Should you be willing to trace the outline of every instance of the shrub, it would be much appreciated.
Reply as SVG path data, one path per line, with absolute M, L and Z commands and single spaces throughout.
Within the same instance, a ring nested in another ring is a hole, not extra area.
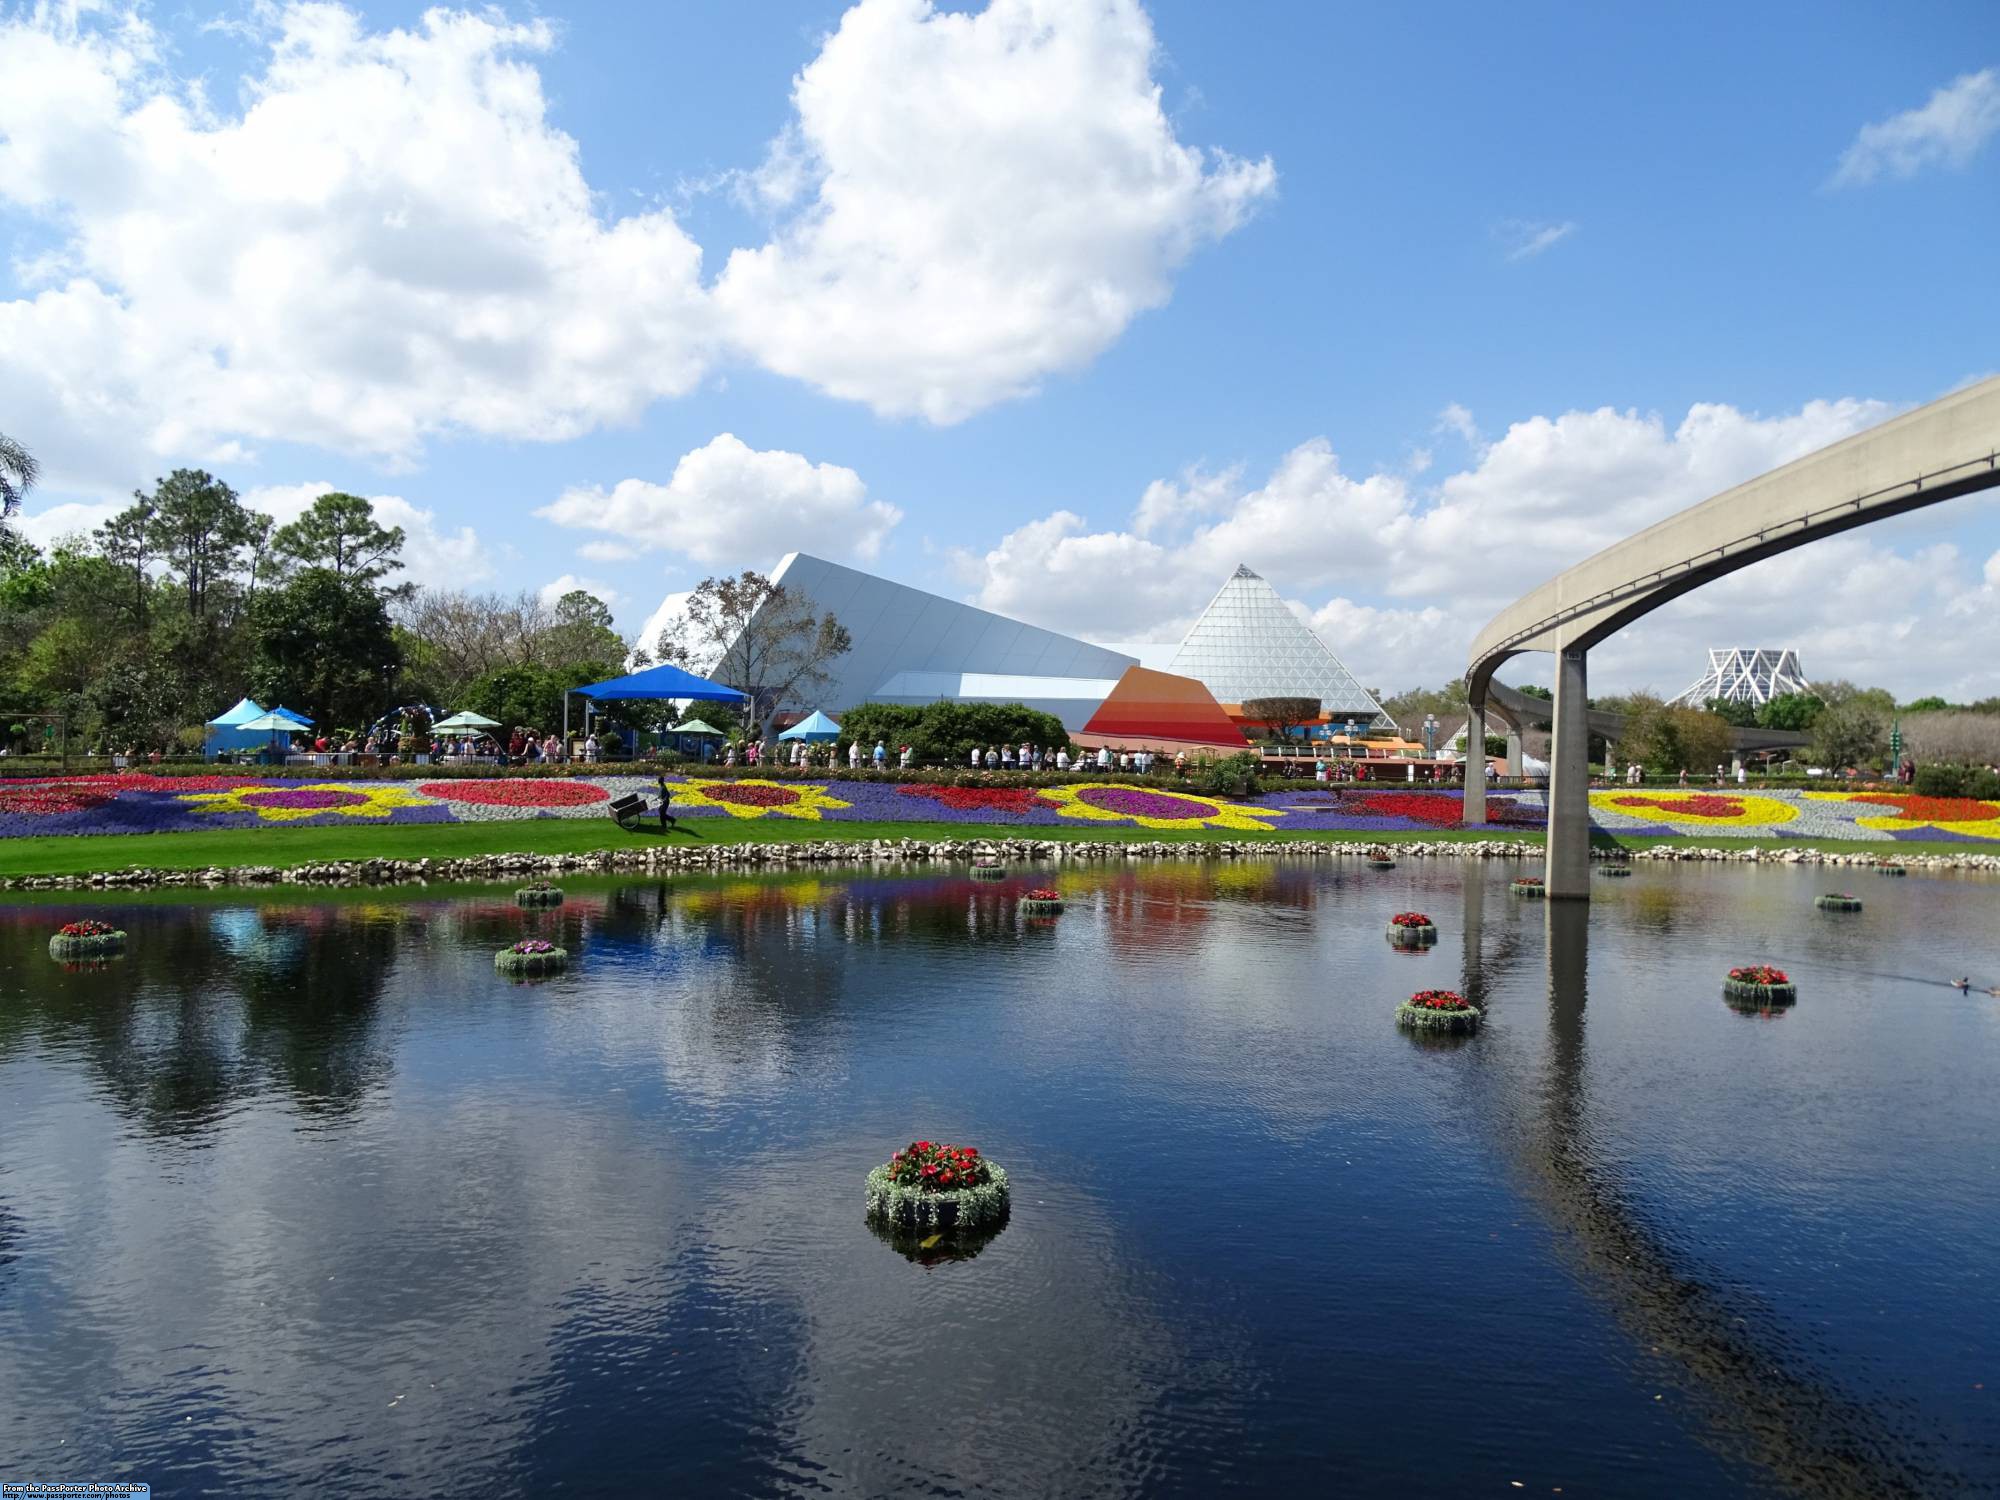
M 1252 752 L 1243 752 L 1218 759 L 1208 765 L 1198 782 L 1199 790 L 1211 796 L 1229 798 L 1255 797 L 1262 790 L 1258 775 L 1261 760 Z
M 1922 765 L 1916 771 L 1912 789 L 1921 796 L 1960 797 L 1987 800 L 2000 799 L 2000 775 L 1984 766 L 1943 763 Z

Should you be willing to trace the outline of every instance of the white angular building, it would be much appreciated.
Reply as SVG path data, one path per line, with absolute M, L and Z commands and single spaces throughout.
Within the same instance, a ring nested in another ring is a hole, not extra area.
M 1381 708 L 1316 633 L 1289 608 L 1269 582 L 1242 564 L 1226 581 L 1174 653 L 1167 670 L 1202 682 L 1221 703 L 1239 705 L 1252 697 L 1301 696 L 1317 698 L 1328 717 L 1372 721 L 1382 716 Z
M 1695 684 L 1671 701 L 1675 704 L 1698 708 L 1715 699 L 1764 705 L 1776 696 L 1811 692 L 1811 686 L 1804 677 L 1795 648 L 1711 648 L 1707 673 Z

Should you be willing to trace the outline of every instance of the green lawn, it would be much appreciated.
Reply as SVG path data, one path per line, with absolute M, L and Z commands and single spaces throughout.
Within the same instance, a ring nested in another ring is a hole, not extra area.
M 607 819 L 546 819 L 450 824 L 241 829 L 135 835 L 25 837 L 0 840 L 0 877 L 81 874 L 145 867 L 174 869 L 263 865 L 281 867 L 328 860 L 449 858 L 498 853 L 577 854 L 656 843 L 693 847 L 749 842 L 850 841 L 913 838 L 928 840 L 1029 837 L 1040 840 L 1218 843 L 1307 842 L 1358 844 L 1493 840 L 1540 842 L 1538 831 L 1513 829 L 1362 832 L 1261 833 L 1224 831 L 1163 832 L 1128 826 L 1038 827 L 952 823 L 820 823 L 779 818 L 689 820 L 677 833 L 624 832 Z M 1785 846 L 1886 855 L 1969 852 L 1963 844 L 1788 839 Z M 1623 838 L 1595 832 L 1593 842 L 1605 847 L 1699 846 L 1737 849 L 1771 845 L 1773 840 L 1700 836 Z

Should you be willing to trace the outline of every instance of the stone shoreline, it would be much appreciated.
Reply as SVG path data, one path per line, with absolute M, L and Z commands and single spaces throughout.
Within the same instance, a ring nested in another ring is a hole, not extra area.
M 658 846 L 567 855 L 497 854 L 453 859 L 324 861 L 283 868 L 262 866 L 122 870 L 81 874 L 0 878 L 0 890 L 133 889 L 241 886 L 362 886 L 512 880 L 524 875 L 773 871 L 833 865 L 903 865 L 963 861 L 984 855 L 1008 860 L 1087 864 L 1142 860 L 1365 860 L 1384 846 L 1397 858 L 1540 859 L 1543 845 L 1525 841 L 1411 841 L 1379 846 L 1362 841 L 1103 842 L 970 838 L 959 840 L 880 840 L 691 846 Z M 1885 860 L 1872 853 L 1823 851 L 1796 847 L 1729 849 L 1681 846 L 1612 853 L 1593 849 L 1592 858 L 1853 867 L 1895 865 L 1918 872 L 1965 870 L 2000 873 L 2000 854 L 1914 854 Z

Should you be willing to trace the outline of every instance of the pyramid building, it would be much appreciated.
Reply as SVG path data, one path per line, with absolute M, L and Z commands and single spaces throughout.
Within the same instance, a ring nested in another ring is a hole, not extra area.
M 1271 696 L 1307 696 L 1317 698 L 1328 717 L 1373 720 L 1383 715 L 1380 707 L 1313 630 L 1293 613 L 1269 582 L 1245 566 L 1238 566 L 1182 641 L 1169 666 L 1171 672 L 1201 681 L 1221 703 L 1239 705 L 1247 699 Z
M 1189 678 L 1136 666 L 1129 668 L 1082 729 L 1083 743 L 1146 744 L 1165 742 L 1238 751 L 1249 748 L 1243 734 L 1212 695 L 1201 684 Z

